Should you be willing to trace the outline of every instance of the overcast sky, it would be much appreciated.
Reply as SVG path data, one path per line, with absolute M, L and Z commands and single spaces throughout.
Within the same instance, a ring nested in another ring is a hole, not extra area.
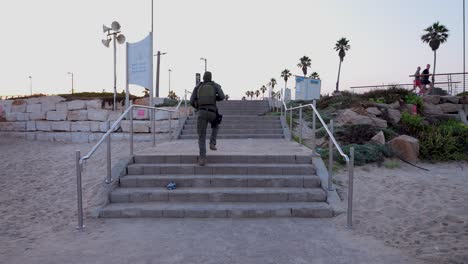
M 334 91 L 339 61 L 337 53 L 333 49 L 335 42 L 342 37 L 349 38 L 351 47 L 342 66 L 341 87 L 348 90 L 349 86 L 412 82 L 408 75 L 414 73 L 416 66 L 432 63 L 433 55 L 429 47 L 420 40 L 422 30 L 438 20 L 450 29 L 449 41 L 438 50 L 438 72 L 461 72 L 463 68 L 462 0 L 414 0 L 410 1 L 398 0 L 387 1 L 367 0 L 291 0 L 287 1 L 271 0 L 155 0 L 155 51 L 160 50 L 169 53 L 162 57 L 161 84 L 161 95 L 168 95 L 168 68 L 172 69 L 171 86 L 179 96 L 184 90 L 194 88 L 195 72 L 203 72 L 203 63 L 199 57 L 208 57 L 208 69 L 213 72 L 214 80 L 221 84 L 225 93 L 239 99 L 247 90 L 257 90 L 274 76 L 283 87 L 280 72 L 286 68 L 299 75 L 302 71 L 296 66 L 300 57 L 306 55 L 312 59 L 312 71 L 317 71 L 322 79 L 322 94 Z M 52 94 L 70 92 L 70 77 L 66 73 L 72 70 L 75 74 L 75 86 L 77 91 L 113 91 L 112 49 L 102 46 L 102 24 L 109 24 L 114 20 L 119 21 L 128 41 L 135 42 L 145 37 L 151 29 L 151 0 L 40 0 L 0 1 L 1 44 L 0 49 L 0 95 L 29 94 L 28 75 L 32 75 L 34 92 Z M 118 47 L 118 90 L 122 91 L 125 86 L 125 63 L 124 44 Z M 132 85 L 131 92 L 141 95 L 143 89 Z

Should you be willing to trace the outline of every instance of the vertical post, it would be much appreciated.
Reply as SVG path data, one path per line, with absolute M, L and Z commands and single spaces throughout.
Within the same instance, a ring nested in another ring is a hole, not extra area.
M 72 85 L 71 93 L 74 94 L 74 74 L 72 71 L 71 75 L 72 79 L 72 84 L 71 87 Z
M 303 124 L 302 109 L 303 111 L 302 107 L 302 104 L 300 104 L 301 107 L 299 111 L 300 127 L 300 144 L 302 144 L 303 138 L 303 132 L 302 134 L 303 127 L 302 129 Z
M 184 99 L 184 109 L 185 107 L 184 111 L 186 116 L 188 116 L 187 101 L 187 90 L 185 90 Z
M 111 136 L 112 132 L 108 135 L 107 140 L 107 158 L 106 156 L 107 162 L 107 176 L 105 182 L 106 183 L 108 184 L 112 182 L 111 169 Z M 108 129 L 110 129 L 110 121 L 107 121 Z
M 353 194 L 354 174 L 354 147 L 350 147 L 350 160 L 348 164 L 349 181 L 348 194 L 348 198 L 347 219 L 347 227 L 351 229 L 352 227 L 352 220 L 353 200 Z
M 117 80 L 116 65 L 116 35 L 114 35 L 113 42 L 114 61 L 114 87 L 113 104 L 113 111 L 116 111 L 116 97 L 117 91 L 116 84 Z
M 170 94 L 171 88 L 171 69 L 168 70 L 169 74 L 169 83 L 168 84 L 169 92 Z
M 159 97 L 159 92 L 160 76 L 160 61 L 161 53 L 159 50 L 157 53 L 157 61 L 156 78 L 156 97 Z
M 292 114 L 293 110 L 290 110 L 290 126 L 291 136 L 293 133 L 293 115 Z
M 313 104 L 314 108 L 312 112 L 313 112 L 312 119 L 312 135 L 313 133 L 312 142 L 312 150 L 314 155 L 315 155 L 316 145 L 316 115 L 315 111 L 316 107 L 316 100 L 313 100 Z
M 82 197 L 82 193 L 81 172 L 81 168 L 80 161 L 81 155 L 79 150 L 77 150 L 76 153 L 76 165 L 77 195 L 77 207 L 78 221 L 78 225 L 77 229 L 78 229 L 83 232 L 85 225 L 84 227 L 83 220 L 83 214 Z
M 134 154 L 133 133 L 133 110 L 134 110 L 133 108 L 130 112 L 130 139 L 129 137 L 130 145 L 130 155 L 133 155 Z
M 129 77 L 128 56 L 128 52 L 129 44 L 130 43 L 126 42 L 126 75 L 125 100 L 125 109 L 128 109 L 130 106 L 130 102 L 129 85 Z
M 156 135 L 155 130 L 156 132 L 155 125 L 155 113 L 156 115 L 155 109 L 150 110 L 152 111 L 151 121 L 152 127 L 151 125 L 152 139 L 153 147 L 155 147 L 156 143 Z
M 154 100 L 154 85 L 153 80 L 154 58 L 153 53 L 154 55 L 153 46 L 153 34 L 152 30 L 150 34 L 151 36 L 151 40 L 150 38 L 151 43 L 151 47 L 148 55 L 150 59 L 151 57 L 150 67 L 149 72 L 150 70 L 150 75 L 149 92 L 150 97 L 149 102 L 149 106 L 154 107 L 153 98 Z
M 466 69 L 465 67 L 466 63 L 465 48 L 466 50 L 465 37 L 465 0 L 463 0 L 463 78 L 463 92 L 466 92 Z
M 329 138 L 329 164 L 328 169 L 329 173 L 328 184 L 328 190 L 331 191 L 333 190 L 332 182 L 333 164 L 333 144 L 332 137 L 331 135 Z M 333 134 L 334 133 L 333 130 L 334 130 L 333 125 L 333 120 L 330 120 L 330 131 L 332 136 Z

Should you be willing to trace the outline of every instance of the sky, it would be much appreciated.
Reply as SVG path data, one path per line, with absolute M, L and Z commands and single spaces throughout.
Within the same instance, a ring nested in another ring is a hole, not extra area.
M 417 66 L 433 62 L 433 54 L 430 48 L 420 40 L 423 30 L 438 20 L 450 30 L 449 41 L 441 46 L 437 54 L 437 72 L 463 72 L 463 37 L 462 0 L 389 0 L 291 0 L 287 1 L 271 0 L 154 0 L 154 52 L 160 50 L 168 53 L 161 57 L 161 95 L 168 95 L 168 69 L 172 69 L 171 88 L 179 95 L 194 88 L 196 72 L 204 72 L 204 63 L 199 57 L 208 58 L 208 70 L 212 71 L 213 77 L 231 97 L 239 99 L 249 90 L 257 90 L 272 78 L 277 78 L 278 86 L 285 87 L 279 73 L 286 68 L 294 74 L 301 75 L 301 69 L 296 66 L 301 56 L 309 56 L 313 62 L 309 72 L 318 71 L 322 80 L 322 95 L 334 91 L 337 76 L 339 59 L 333 48 L 337 40 L 342 37 L 349 38 L 351 47 L 343 61 L 340 88 L 346 90 L 353 86 L 398 83 L 412 83 L 409 75 L 414 73 Z M 123 33 L 129 42 L 136 42 L 144 38 L 151 29 L 151 0 L 35 0 L 16 0 L 12 1 L 0 1 L 0 96 L 29 94 L 29 81 L 28 76 L 32 76 L 33 93 L 53 94 L 69 93 L 71 89 L 71 79 L 67 72 L 73 72 L 75 77 L 75 88 L 76 92 L 113 90 L 113 49 L 102 46 L 101 39 L 105 38 L 102 28 L 103 24 L 110 25 L 115 19 L 121 24 Z M 117 49 L 118 91 L 125 89 L 125 45 L 119 45 Z M 131 85 L 131 94 L 143 95 L 143 88 Z M 290 80 L 287 87 L 294 87 L 294 81 Z

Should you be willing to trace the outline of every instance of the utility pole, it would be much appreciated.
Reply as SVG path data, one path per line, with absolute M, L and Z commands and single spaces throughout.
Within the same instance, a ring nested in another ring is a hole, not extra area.
M 204 60 L 205 66 L 205 73 L 207 70 L 207 58 L 202 57 L 201 59 L 200 57 L 200 60 Z
M 28 77 L 30 81 L 30 95 L 32 96 L 33 95 L 32 84 L 32 76 L 28 76 Z
M 466 90 L 466 61 L 465 50 L 466 48 L 465 39 L 466 41 L 465 36 L 465 0 L 463 0 L 463 78 L 463 91 L 465 94 Z
M 171 74 L 172 70 L 170 69 L 168 70 L 169 76 L 169 86 L 168 84 L 169 88 L 169 94 L 171 91 Z
M 161 55 L 163 55 L 167 54 L 166 52 L 162 53 L 159 50 L 156 55 L 153 56 L 157 56 L 157 61 L 156 78 L 156 97 L 159 97 L 159 93 L 160 75 L 160 59 Z
M 73 72 L 69 72 L 67 73 L 71 75 L 71 94 L 74 94 L 74 74 Z

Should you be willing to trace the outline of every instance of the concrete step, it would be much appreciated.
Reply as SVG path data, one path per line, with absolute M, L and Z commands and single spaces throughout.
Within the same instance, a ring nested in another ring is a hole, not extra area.
M 149 203 L 120 203 L 110 204 L 100 211 L 100 217 L 107 218 L 180 218 L 233 218 L 280 217 L 328 218 L 333 216 L 333 210 L 328 204 L 323 202 L 307 203 L 208 203 L 176 202 L 166 203 L 153 202 Z
M 218 131 L 218 135 L 225 134 L 279 134 L 283 135 L 283 131 L 280 127 L 280 129 L 230 129 L 220 128 Z M 183 129 L 182 131 L 182 135 L 188 135 L 197 134 L 197 130 L 195 129 Z M 212 128 L 208 128 L 207 132 L 211 133 Z
M 172 174 L 177 175 L 181 174 L 190 175 L 315 175 L 315 167 L 311 164 L 245 164 L 241 163 L 237 164 L 233 163 L 209 163 L 205 166 L 200 166 L 197 164 L 182 164 L 178 163 L 168 164 L 137 163 L 128 165 L 127 170 L 127 174 L 132 175 L 139 175 Z
M 174 190 L 168 190 L 165 188 L 117 188 L 110 193 L 110 199 L 111 203 L 152 202 L 258 202 L 263 202 L 267 203 L 276 202 L 326 202 L 326 194 L 324 190 L 320 188 L 258 188 L 254 187 L 248 188 L 218 188 L 212 187 L 208 188 L 192 187 L 190 188 L 178 188 Z
M 260 124 L 234 124 L 224 123 L 220 124 L 219 128 L 222 129 L 272 129 L 281 129 L 282 127 L 281 123 L 279 121 L 278 123 L 270 124 L 258 125 Z M 183 129 L 185 130 L 197 129 L 197 125 L 193 125 L 184 125 Z M 212 126 L 208 125 L 208 129 Z
M 244 164 L 257 164 L 255 163 L 266 164 L 312 164 L 312 160 L 311 156 L 301 155 L 209 155 L 207 158 L 208 163 L 212 164 L 214 163 L 218 164 L 219 163 L 228 164 L 232 163 L 237 164 L 241 163 Z M 198 155 L 138 155 L 134 157 L 134 163 L 163 164 L 169 163 L 172 164 L 193 164 L 197 163 Z
M 258 139 L 256 138 L 263 139 L 275 139 L 284 138 L 283 134 L 232 134 L 222 134 L 217 136 L 217 139 Z M 198 135 L 182 135 L 178 138 L 181 139 L 198 139 Z M 207 138 L 209 138 L 209 135 L 207 135 Z
M 120 186 L 124 188 L 149 187 L 166 187 L 168 183 L 172 181 L 176 183 L 178 187 L 245 187 L 283 187 L 306 188 L 313 188 L 320 187 L 320 178 L 316 176 L 304 175 L 126 175 L 120 179 Z

